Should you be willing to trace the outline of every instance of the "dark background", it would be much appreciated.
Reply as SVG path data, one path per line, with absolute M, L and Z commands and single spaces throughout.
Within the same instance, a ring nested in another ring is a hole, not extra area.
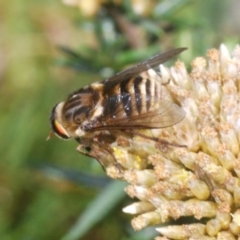
M 124 195 L 122 183 L 107 179 L 101 167 L 96 161 L 82 156 L 75 151 L 77 144 L 73 141 L 62 141 L 54 137 L 48 142 L 44 141 L 50 132 L 49 117 L 52 107 L 67 96 L 70 92 L 95 81 L 99 81 L 131 64 L 141 61 L 152 55 L 177 47 L 188 47 L 188 50 L 179 57 L 190 67 L 191 58 L 202 55 L 210 48 L 218 48 L 221 43 L 225 43 L 231 52 L 240 39 L 239 0 L 221 1 L 217 0 L 205 1 L 200 0 L 138 1 L 99 1 L 85 1 L 85 7 L 69 6 L 58 0 L 39 1 L 33 0 L 12 1 L 0 2 L 0 170 L 0 239 L 6 240 L 17 239 L 31 240 L 50 239 L 72 240 L 77 239 L 116 240 L 151 239 L 157 233 L 151 229 L 135 234 L 130 225 L 131 217 L 122 213 L 121 209 L 133 201 Z

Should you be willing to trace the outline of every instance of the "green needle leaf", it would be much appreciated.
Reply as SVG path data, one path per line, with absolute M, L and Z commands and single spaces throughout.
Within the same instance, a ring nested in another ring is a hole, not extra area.
M 116 205 L 119 202 L 125 197 L 125 193 L 123 189 L 126 185 L 126 183 L 118 181 L 113 181 L 115 182 L 110 183 L 89 206 L 86 210 L 80 217 L 76 223 L 70 230 L 61 240 L 78 240 L 90 229 L 97 223 L 103 219 Z

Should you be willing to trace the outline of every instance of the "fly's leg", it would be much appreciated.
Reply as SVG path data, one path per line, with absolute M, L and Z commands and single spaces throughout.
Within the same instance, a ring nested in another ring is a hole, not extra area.
M 113 159 L 117 168 L 120 171 L 118 172 L 122 172 L 122 168 L 120 164 L 117 161 L 117 160 L 114 155 L 112 150 L 105 144 L 95 140 L 94 143 L 95 144 L 99 147 L 100 150 L 97 151 L 104 151 L 108 153 Z M 91 154 L 91 146 L 89 151 L 88 151 L 86 146 L 82 144 L 79 144 L 76 150 L 85 156 L 89 157 L 94 158 L 99 162 L 105 172 L 105 168 L 104 163 L 96 156 L 97 155 Z M 95 150 L 96 152 L 96 149 Z
M 79 152 L 83 155 L 89 157 L 94 158 L 94 156 L 89 153 L 86 148 L 86 146 L 79 144 L 76 150 Z
M 99 162 L 105 172 L 105 169 L 104 164 L 100 161 L 102 160 L 98 159 L 93 155 L 88 152 L 86 148 L 87 148 L 87 147 L 81 144 L 79 144 L 76 150 L 82 154 L 82 155 L 92 158 L 94 158 Z
M 112 149 L 109 146 L 109 144 L 101 142 L 97 139 L 95 141 L 99 147 L 110 155 L 114 161 L 115 165 L 119 171 L 120 172 L 122 172 L 122 167 L 118 162 L 114 154 Z

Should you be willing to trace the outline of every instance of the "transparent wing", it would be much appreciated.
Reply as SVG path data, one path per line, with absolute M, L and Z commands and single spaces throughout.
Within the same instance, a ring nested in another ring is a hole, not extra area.
M 103 81 L 105 85 L 105 91 L 107 91 L 111 88 L 116 84 L 122 81 L 124 81 L 133 77 L 147 70 L 155 67 L 178 55 L 179 54 L 183 51 L 187 49 L 188 48 L 177 48 L 155 56 L 132 67 L 122 71 L 111 77 Z
M 134 129 L 152 129 L 163 128 L 168 127 L 174 125 L 179 122 L 184 118 L 185 114 L 184 110 L 176 104 L 166 100 L 160 100 L 154 109 L 151 110 L 142 114 L 137 114 L 137 109 L 132 110 L 136 113 L 131 116 L 127 117 L 124 109 L 122 108 L 117 111 L 118 118 L 114 118 L 111 116 L 106 116 L 97 123 L 90 128 L 92 129 L 87 129 L 90 131 L 101 130 Z

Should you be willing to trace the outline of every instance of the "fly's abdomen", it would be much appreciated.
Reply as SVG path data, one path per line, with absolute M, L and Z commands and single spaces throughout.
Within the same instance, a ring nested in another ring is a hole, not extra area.
M 160 101 L 161 93 L 160 92 L 161 85 L 160 81 L 157 81 L 146 74 L 143 76 L 140 75 L 130 79 L 121 82 L 115 86 L 109 92 L 105 93 L 105 98 L 103 102 L 103 116 L 104 118 L 108 116 L 112 118 L 129 118 L 143 114 L 144 114 L 155 109 L 158 101 Z

